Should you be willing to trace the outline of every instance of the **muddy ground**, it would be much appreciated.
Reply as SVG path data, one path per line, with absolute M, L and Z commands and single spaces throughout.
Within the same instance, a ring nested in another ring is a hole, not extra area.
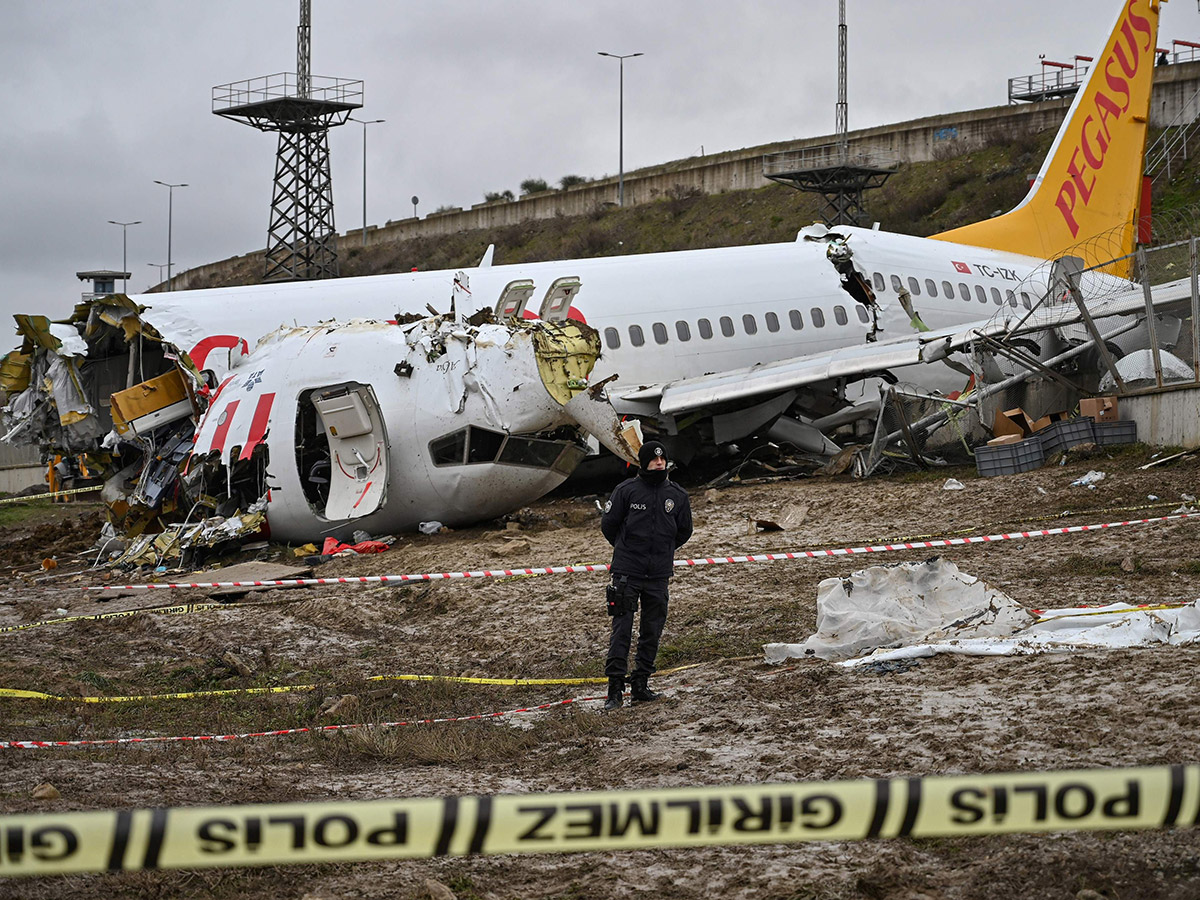
M 814 630 L 818 581 L 876 563 L 928 558 L 915 551 L 889 555 L 715 567 L 684 571 L 675 580 L 659 666 L 704 665 L 655 679 L 664 700 L 602 716 L 595 701 L 491 721 L 241 740 L 228 743 L 55 750 L 0 750 L 0 812 L 749 783 L 1196 762 L 1200 728 L 1196 696 L 1200 647 L 1015 658 L 937 657 L 885 677 L 809 660 L 778 669 L 762 663 L 762 643 L 801 640 Z M 600 574 L 445 582 L 411 586 L 326 587 L 266 592 L 250 599 L 267 604 L 176 616 L 149 615 L 0 634 L 0 686 L 78 696 L 148 694 L 276 684 L 320 684 L 314 692 L 115 704 L 0 699 L 0 739 L 64 739 L 244 732 L 299 726 L 469 715 L 599 694 L 601 687 L 509 687 L 365 681 L 372 675 L 419 673 L 554 678 L 600 676 L 607 629 Z M 4 898 L 221 897 L 321 898 L 430 897 L 430 878 L 461 898 L 603 898 L 649 894 L 670 898 L 965 898 L 969 897 L 1188 898 L 1200 896 L 1198 832 L 1174 831 L 784 845 L 0 880 Z M 864 481 L 835 477 L 691 490 L 697 526 L 688 555 L 723 555 L 1116 520 L 1167 513 L 1200 491 L 1200 460 L 1191 458 L 1139 472 L 1153 451 L 1140 447 L 1014 476 L 982 480 L 966 469 Z M 1191 521 L 947 550 L 948 558 L 1032 608 L 1079 603 L 1185 601 L 1200 597 L 1200 524 Z M 384 556 L 329 561 L 317 570 L 325 576 L 608 561 L 593 497 L 548 499 L 504 522 L 436 536 L 406 536 Z M 0 539 L 0 564 L 15 568 L 0 592 L 0 625 L 166 603 L 165 591 L 98 603 L 81 588 L 108 580 L 70 555 L 95 532 L 94 507 L 65 506 L 8 527 Z M 788 531 L 748 532 L 748 518 L 775 518 L 794 503 L 808 507 L 804 523 Z M 1069 485 L 1090 468 L 1108 473 L 1094 491 Z M 54 784 L 60 799 L 33 800 L 35 786 Z M 273 547 L 258 556 L 291 560 L 289 548 Z M 941 489 L 948 474 L 966 484 L 961 492 Z M 59 567 L 45 573 L 39 563 L 54 554 Z

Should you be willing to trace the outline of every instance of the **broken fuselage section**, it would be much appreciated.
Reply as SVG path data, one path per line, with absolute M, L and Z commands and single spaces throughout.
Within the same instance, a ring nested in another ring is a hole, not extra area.
M 486 313 L 468 322 L 453 315 L 282 328 L 262 339 L 254 352 L 209 353 L 206 363 L 221 362 L 203 371 L 119 295 L 81 307 L 67 324 L 27 316 L 18 319 L 25 345 L 6 359 L 3 376 L 12 398 L 4 412 L 8 440 L 40 445 L 45 459 L 74 467 L 71 475 L 105 478 L 104 496 L 114 525 L 126 533 L 169 531 L 173 523 L 229 520 L 262 523 L 248 511 L 264 511 L 273 538 L 295 541 L 407 530 L 432 519 L 452 526 L 485 520 L 523 506 L 562 483 L 589 450 L 582 418 L 604 444 L 627 458 L 635 456 L 603 394 L 588 390 L 588 378 L 600 352 L 599 336 L 583 322 L 514 321 L 496 325 Z
M 340 325 L 282 329 L 272 334 L 221 383 L 201 422 L 185 481 L 202 494 L 226 482 L 235 486 L 241 505 L 268 495 L 268 519 L 273 537 L 296 541 L 321 536 L 349 537 L 355 529 L 378 533 L 408 530 L 432 519 L 453 527 L 492 518 L 531 502 L 561 484 L 588 452 L 584 434 L 563 405 L 583 390 L 600 348 L 594 331 L 586 326 L 525 323 L 468 325 L 438 316 L 400 326 L 363 320 Z

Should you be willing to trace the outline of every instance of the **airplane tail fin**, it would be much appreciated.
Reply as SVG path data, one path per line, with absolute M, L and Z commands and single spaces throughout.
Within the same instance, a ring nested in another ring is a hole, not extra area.
M 936 239 L 1052 259 L 1070 252 L 1092 266 L 1133 252 L 1142 195 L 1142 180 L 1161 0 L 1125 0 L 1106 46 L 1077 95 L 1041 169 L 1024 200 L 1009 213 L 932 236 Z

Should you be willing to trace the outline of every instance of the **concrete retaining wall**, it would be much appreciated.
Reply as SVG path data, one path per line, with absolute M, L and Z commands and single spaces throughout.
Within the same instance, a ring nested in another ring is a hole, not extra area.
M 1186 388 L 1151 394 L 1123 397 L 1119 399 L 1120 418 L 1137 421 L 1138 440 L 1143 443 L 1159 446 L 1178 446 L 1190 449 L 1200 447 L 1200 388 Z
M 1001 136 L 1035 133 L 1058 127 L 1070 105 L 1070 99 L 945 114 L 849 132 L 851 155 L 878 153 L 894 157 L 903 163 L 945 158 L 974 150 Z M 419 237 L 439 236 L 480 229 L 491 229 L 536 219 L 583 215 L 617 200 L 618 178 L 614 176 L 572 187 L 524 196 L 515 201 L 477 204 L 469 209 L 430 214 L 422 218 L 405 218 L 366 228 L 366 242 L 371 245 Z M 758 188 L 770 183 L 762 174 L 764 155 L 798 151 L 831 144 L 836 136 L 824 135 L 685 159 L 625 173 L 626 205 L 647 203 L 673 191 L 700 191 L 707 194 Z M 1164 127 L 1194 118 L 1200 112 L 1195 95 L 1200 87 L 1200 61 L 1156 68 L 1151 126 Z M 221 272 L 243 256 L 190 269 L 175 276 L 177 289 L 187 289 L 191 280 Z M 362 229 L 353 229 L 340 237 L 346 247 L 362 245 Z

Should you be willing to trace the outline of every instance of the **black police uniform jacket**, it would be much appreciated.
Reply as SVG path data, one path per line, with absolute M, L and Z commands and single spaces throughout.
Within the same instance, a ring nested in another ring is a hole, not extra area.
M 613 574 L 645 578 L 666 578 L 672 576 L 674 552 L 692 536 L 693 528 L 689 499 L 685 490 L 667 479 L 656 485 L 636 475 L 618 485 L 607 504 L 601 522 L 601 531 L 614 548 L 611 570 Z

